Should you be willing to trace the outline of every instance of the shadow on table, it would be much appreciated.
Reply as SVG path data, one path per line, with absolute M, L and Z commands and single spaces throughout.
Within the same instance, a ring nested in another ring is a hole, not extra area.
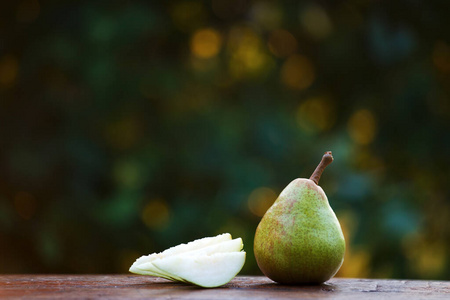
M 272 282 L 268 283 L 260 283 L 252 284 L 246 288 L 255 289 L 285 290 L 287 291 L 290 290 L 298 290 L 316 292 L 332 292 L 337 290 L 337 286 L 334 285 L 329 283 L 325 283 L 314 285 L 292 285 L 280 284 L 275 282 Z

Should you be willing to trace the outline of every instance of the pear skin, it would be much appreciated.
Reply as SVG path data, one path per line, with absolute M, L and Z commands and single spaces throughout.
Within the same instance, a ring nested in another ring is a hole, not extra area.
M 332 160 L 331 152 L 327 152 L 314 173 L 310 179 L 295 179 L 283 190 L 277 199 L 264 215 L 257 228 L 254 241 L 254 253 L 259 267 L 266 276 L 275 281 L 282 284 L 318 284 L 326 281 L 333 277 L 342 265 L 345 251 L 345 240 L 338 219 L 330 206 L 324 190 L 317 184 L 323 170 Z

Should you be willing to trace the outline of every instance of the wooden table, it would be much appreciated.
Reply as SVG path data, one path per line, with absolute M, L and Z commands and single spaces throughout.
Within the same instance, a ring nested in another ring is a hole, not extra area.
M 369 279 L 354 279 L 334 278 L 324 284 L 316 286 L 287 286 L 276 284 L 266 277 L 258 277 L 238 276 L 225 286 L 212 289 L 206 289 L 179 283 L 173 283 L 164 279 L 143 276 L 127 275 L 0 275 L 0 299 L 17 298 L 49 299 L 53 298 L 66 299 L 98 298 L 117 299 L 254 299 L 304 299 L 313 298 L 338 299 L 450 299 L 450 281 L 389 280 Z

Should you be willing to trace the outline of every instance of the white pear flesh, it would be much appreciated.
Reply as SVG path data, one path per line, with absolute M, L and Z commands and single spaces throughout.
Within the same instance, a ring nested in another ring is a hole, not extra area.
M 246 253 L 242 251 L 240 252 L 231 252 L 217 253 L 210 255 L 205 255 L 201 254 L 197 255 L 181 254 L 174 256 L 164 258 L 159 260 L 155 260 L 153 263 L 157 268 L 171 276 L 180 278 L 187 282 L 203 287 L 208 288 L 217 287 L 225 284 L 232 280 L 240 271 L 245 263 Z
M 178 278 L 174 278 L 154 267 L 152 263 L 150 263 L 156 259 L 159 259 L 173 255 L 197 250 L 223 242 L 231 240 L 231 234 L 227 233 L 223 233 L 214 237 L 208 237 L 192 241 L 186 244 L 181 244 L 170 248 L 160 253 L 155 253 L 138 258 L 132 265 L 129 270 L 132 273 L 143 275 L 147 275 L 161 277 L 171 280 L 181 280 Z
M 168 255 L 164 257 L 158 257 L 151 261 L 136 266 L 135 269 L 142 275 L 148 275 L 162 277 L 171 280 L 186 281 L 182 278 L 181 278 L 175 274 L 169 274 L 163 270 L 156 267 L 154 263 L 165 258 L 181 255 L 202 257 L 218 253 L 235 252 L 239 252 L 243 247 L 243 242 L 241 238 L 237 238 L 235 239 L 221 242 L 202 248 L 195 250 L 188 251 L 180 254 Z
M 225 241 L 199 249 L 182 253 L 184 255 L 209 255 L 217 253 L 234 252 L 239 252 L 243 247 L 243 242 L 241 238 L 236 238 L 236 239 Z

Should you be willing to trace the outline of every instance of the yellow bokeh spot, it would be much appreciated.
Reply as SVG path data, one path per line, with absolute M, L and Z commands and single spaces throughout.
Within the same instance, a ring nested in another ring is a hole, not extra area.
M 117 162 L 114 166 L 113 171 L 114 178 L 118 184 L 125 187 L 134 188 L 138 187 L 142 182 L 142 171 L 139 164 L 136 162 L 125 160 L 127 161 L 121 161 Z
M 275 56 L 280 57 L 286 57 L 296 52 L 298 44 L 296 38 L 288 31 L 281 29 L 276 30 L 272 31 L 269 37 L 268 41 L 268 45 L 269 49 Z
M 194 33 L 191 39 L 191 51 L 193 55 L 200 58 L 204 58 L 204 59 L 213 57 L 217 55 L 220 50 L 222 42 L 221 36 L 216 30 L 212 29 L 200 29 Z
M 229 67 L 230 73 L 233 77 L 238 79 L 252 77 L 264 77 L 268 72 L 272 66 L 272 62 L 259 35 L 251 28 L 244 26 L 237 26 L 230 31 L 228 41 L 227 49 L 230 55 L 230 63 Z
M 359 224 L 356 216 L 354 212 L 350 210 L 346 210 L 344 211 L 338 211 L 337 216 L 343 232 L 346 243 L 346 249 L 344 257 L 344 262 L 336 276 L 343 277 L 363 278 L 369 276 L 371 271 L 370 266 L 371 256 L 368 250 L 362 247 L 353 246 L 352 239 Z
M 358 247 L 351 247 L 348 243 L 347 248 L 344 257 L 344 262 L 341 268 L 337 274 L 337 276 L 341 277 L 360 278 L 367 278 L 371 271 L 370 267 L 371 255 L 366 249 Z
M 302 102 L 299 106 L 297 112 L 297 121 L 302 130 L 307 133 L 316 133 L 330 129 L 334 125 L 336 117 L 335 116 L 335 106 L 329 98 L 325 97 L 314 97 Z
M 314 4 L 301 11 L 300 15 L 300 19 L 301 23 L 307 32 L 313 37 L 317 39 L 322 39 L 326 37 L 331 33 L 332 29 L 332 25 L 330 19 L 325 11 L 318 5 Z
M 450 71 L 450 46 L 444 42 L 440 41 L 436 43 L 432 53 L 432 60 L 436 68 L 441 71 L 446 73 Z
M 443 273 L 447 264 L 447 254 L 448 252 L 445 245 L 440 242 L 428 240 L 423 234 L 416 234 L 414 235 L 406 236 L 402 241 L 403 250 L 410 263 L 412 269 L 417 273 L 426 278 L 442 276 Z
M 156 198 L 149 201 L 145 206 L 142 212 L 142 220 L 150 229 L 157 230 L 161 230 L 165 228 L 168 224 L 170 219 L 170 210 L 168 205 L 166 201 L 160 198 Z
M 315 72 L 313 64 L 304 56 L 296 54 L 289 57 L 284 63 L 281 70 L 281 81 L 288 87 L 292 89 L 299 90 L 303 90 L 309 87 L 313 82 L 315 78 Z
M 265 187 L 261 187 L 252 191 L 248 199 L 248 206 L 250 211 L 255 215 L 259 217 L 262 217 L 270 206 L 273 204 L 277 197 L 276 193 L 272 189 Z
M 350 136 L 355 143 L 362 145 L 366 145 L 371 143 L 375 138 L 377 131 L 377 122 L 375 117 L 372 112 L 366 109 L 362 109 L 355 112 L 350 118 L 347 124 L 347 129 Z
M 446 264 L 447 258 L 446 259 L 447 252 L 445 248 L 442 244 L 436 244 L 434 245 L 427 245 L 427 247 L 423 247 L 420 252 L 417 256 L 417 260 L 414 261 L 414 265 L 416 270 L 421 274 L 427 277 L 436 276 L 440 276 L 444 269 Z
M 336 214 L 340 223 L 343 233 L 347 243 L 348 243 L 352 240 L 354 232 L 358 226 L 358 222 L 356 216 L 354 212 L 350 210 L 346 210 L 342 211 L 338 211 Z
M 17 59 L 14 56 L 10 55 L 5 55 L 0 61 L 0 85 L 5 87 L 9 87 L 14 84 L 18 74 L 19 66 Z
M 252 6 L 250 13 L 250 17 L 254 23 L 259 27 L 266 29 L 271 29 L 278 28 L 282 24 L 283 18 L 283 8 L 275 1 L 256 1 Z

